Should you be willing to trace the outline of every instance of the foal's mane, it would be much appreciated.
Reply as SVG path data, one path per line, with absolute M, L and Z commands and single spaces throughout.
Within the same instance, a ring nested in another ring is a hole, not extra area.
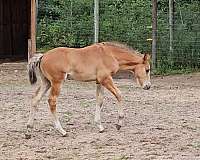
M 101 43 L 108 46 L 112 46 L 117 47 L 121 49 L 126 50 L 128 52 L 135 53 L 133 54 L 141 55 L 141 53 L 137 50 L 136 50 L 129 46 L 123 43 L 115 42 L 103 42 Z

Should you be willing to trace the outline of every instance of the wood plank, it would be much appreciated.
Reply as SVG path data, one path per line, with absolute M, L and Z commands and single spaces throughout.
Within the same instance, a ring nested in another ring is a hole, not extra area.
M 12 33 L 11 20 L 11 7 L 10 7 L 12 4 L 10 0 L 6 0 L 8 1 L 4 1 L 3 12 L 3 24 L 4 22 L 3 31 L 3 47 L 4 45 L 3 52 L 8 55 L 5 56 L 10 57 L 12 54 L 12 35 L 11 31 Z
M 36 4 L 35 0 L 31 0 L 31 40 L 32 44 L 31 47 L 32 47 L 31 51 L 31 55 L 29 55 L 31 58 L 36 51 Z
M 13 9 L 14 12 L 16 12 L 12 15 L 16 15 L 13 19 L 13 45 L 14 55 L 12 56 L 23 57 L 27 58 L 27 52 L 28 48 L 27 39 L 27 20 L 26 5 L 27 1 L 25 0 L 18 0 Z
M 0 1 L 0 58 L 2 56 L 3 52 L 3 1 Z
M 5 57 L 9 58 L 16 57 L 22 57 L 27 58 L 28 56 L 28 24 L 30 20 L 28 22 L 28 14 L 31 10 L 30 9 L 32 8 L 27 8 L 29 3 L 29 7 L 30 5 L 30 0 L 19 0 L 15 1 L 11 0 L 0 0 L 0 58 L 5 58 Z

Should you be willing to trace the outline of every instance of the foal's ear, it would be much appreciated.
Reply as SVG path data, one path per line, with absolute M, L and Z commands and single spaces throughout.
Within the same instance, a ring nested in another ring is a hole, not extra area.
M 146 63 L 150 60 L 150 58 L 151 56 L 149 54 L 145 53 L 143 59 L 145 64 Z

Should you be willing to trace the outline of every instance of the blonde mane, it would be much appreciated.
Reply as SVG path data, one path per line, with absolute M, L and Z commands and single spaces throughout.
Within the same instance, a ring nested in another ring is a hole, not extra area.
M 136 50 L 129 46 L 123 43 L 115 42 L 102 42 L 102 44 L 110 46 L 118 47 L 125 50 L 129 52 L 131 52 L 135 54 L 142 55 L 138 50 Z

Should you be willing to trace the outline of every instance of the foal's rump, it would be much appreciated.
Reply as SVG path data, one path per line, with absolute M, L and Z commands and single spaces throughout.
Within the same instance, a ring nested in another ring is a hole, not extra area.
M 27 68 L 28 67 L 29 80 L 32 85 L 36 83 L 37 81 L 36 71 L 38 67 L 39 69 L 40 65 L 41 59 L 43 55 L 44 54 L 35 54 L 29 61 Z

